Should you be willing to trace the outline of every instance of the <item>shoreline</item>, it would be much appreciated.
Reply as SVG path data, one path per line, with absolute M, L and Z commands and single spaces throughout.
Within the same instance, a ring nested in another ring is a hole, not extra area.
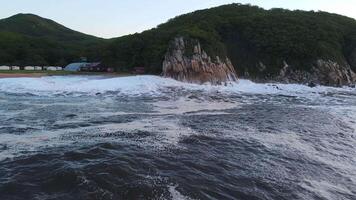
M 38 78 L 50 76 L 64 76 L 77 75 L 96 76 L 100 76 L 117 77 L 121 77 L 132 76 L 135 74 L 125 73 L 105 73 L 85 72 L 77 72 L 59 71 L 43 72 L 33 71 L 19 72 L 1 72 L 0 70 L 0 79 L 5 78 Z
M 48 76 L 48 74 L 40 73 L 33 73 L 29 74 L 23 73 L 13 73 L 15 74 L 7 73 L 1 73 L 0 71 L 0 79 L 3 78 L 39 78 L 44 76 Z

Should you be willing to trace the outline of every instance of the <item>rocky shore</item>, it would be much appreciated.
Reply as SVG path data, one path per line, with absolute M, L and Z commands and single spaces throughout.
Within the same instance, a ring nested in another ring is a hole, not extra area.
M 283 63 L 284 66 L 281 69 L 278 75 L 274 76 L 270 76 L 260 77 L 250 76 L 248 73 L 241 76 L 245 79 L 254 80 L 252 81 L 263 83 L 270 82 L 274 82 L 292 84 L 296 83 L 299 84 L 303 84 L 311 86 L 321 85 L 338 87 L 345 86 L 350 86 L 354 87 L 356 83 L 356 74 L 346 62 L 342 64 L 329 60 L 320 59 L 310 64 L 312 70 L 299 70 L 294 67 L 290 65 L 285 61 Z M 261 62 L 258 63 L 259 67 L 261 74 L 266 70 L 266 66 Z
M 200 84 L 209 83 L 215 85 L 219 85 L 238 80 L 238 77 L 234 66 L 228 57 L 222 59 L 219 57 L 211 58 L 203 49 L 199 41 L 192 39 L 186 39 L 182 37 L 176 37 L 170 44 L 163 62 L 162 75 L 180 81 Z M 350 65 L 344 62 L 344 64 L 340 64 L 331 60 L 327 60 L 319 59 L 312 63 L 309 71 L 298 70 L 284 61 L 280 71 L 278 75 L 271 77 L 252 77 L 245 73 L 242 77 L 259 82 L 270 82 L 293 83 L 305 84 L 311 86 L 321 85 L 336 86 L 353 86 L 356 82 L 356 73 L 352 70 Z M 268 67 L 263 64 L 260 60 L 257 65 L 262 75 Z
M 43 73 L 1 73 L 0 71 L 0 78 L 27 78 L 40 77 L 47 76 L 47 74 Z
M 177 37 L 172 41 L 166 54 L 165 59 L 163 63 L 163 76 L 175 79 L 179 81 L 202 84 L 206 83 L 210 83 L 216 85 L 223 84 L 232 81 L 237 81 L 238 79 L 234 67 L 231 62 L 228 58 L 222 59 L 218 57 L 212 59 L 201 47 L 199 41 L 195 40 L 186 40 L 182 37 Z M 192 52 L 191 56 L 188 52 Z

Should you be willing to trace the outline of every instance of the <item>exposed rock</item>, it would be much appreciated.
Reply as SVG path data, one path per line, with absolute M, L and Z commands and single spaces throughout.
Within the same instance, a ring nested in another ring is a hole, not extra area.
M 230 81 L 237 81 L 237 76 L 233 65 L 228 58 L 222 59 L 219 56 L 213 59 L 203 50 L 198 40 L 187 40 L 182 37 L 178 37 L 172 41 L 165 56 L 165 59 L 163 63 L 163 76 L 173 78 L 180 81 L 203 84 L 208 82 L 212 84 L 223 84 Z M 314 87 L 318 85 L 341 86 L 345 85 L 350 86 L 355 85 L 356 81 L 356 73 L 353 71 L 356 60 L 356 52 L 354 57 L 346 62 L 335 62 L 335 61 L 319 59 L 314 62 L 309 63 L 309 67 L 305 67 L 302 69 L 297 66 L 291 65 L 284 61 L 278 74 L 276 75 L 266 73 L 265 72 L 272 67 L 266 65 L 261 61 L 256 62 L 257 71 L 261 74 L 265 73 L 263 76 L 257 76 L 251 77 L 246 69 L 244 73 L 245 78 L 250 78 L 258 82 L 272 82 L 295 83 L 299 83 L 308 85 Z
M 351 67 L 355 70 L 356 68 L 356 47 L 352 52 L 350 56 L 349 57 L 349 63 Z
M 280 76 L 283 77 L 285 77 L 288 71 L 289 71 L 289 67 L 290 67 L 285 60 L 284 62 L 283 60 L 283 65 L 284 65 L 280 72 Z
M 258 69 L 260 72 L 264 72 L 266 70 L 266 66 L 261 62 L 259 62 L 258 65 Z
M 353 85 L 356 81 L 356 75 L 348 64 L 344 64 L 342 65 L 336 62 L 319 59 L 313 65 L 311 71 L 306 71 L 291 69 L 293 68 L 286 63 L 288 62 L 284 62 L 284 67 L 280 71 L 279 76 L 275 79 L 278 81 L 288 83 L 301 83 L 311 85 L 313 86 L 318 85 L 341 86 L 346 85 Z
M 350 85 L 356 82 L 356 74 L 353 72 L 348 64 L 341 65 L 335 62 L 322 60 L 321 59 L 316 62 L 316 63 L 313 69 L 313 72 L 315 76 L 317 76 L 318 81 L 323 85 L 330 85 L 335 86 Z
M 314 82 L 311 82 L 307 85 L 312 88 L 313 88 L 317 86 Z
M 201 47 L 199 41 L 195 40 L 191 40 L 187 41 L 182 37 L 177 37 L 170 45 L 168 51 L 165 56 L 165 59 L 163 63 L 163 76 L 173 78 L 177 80 L 186 82 L 203 84 L 204 83 L 209 83 L 217 85 L 219 84 L 223 84 L 230 81 L 237 81 L 237 76 L 234 67 L 228 57 L 223 60 L 218 56 L 214 61 Z

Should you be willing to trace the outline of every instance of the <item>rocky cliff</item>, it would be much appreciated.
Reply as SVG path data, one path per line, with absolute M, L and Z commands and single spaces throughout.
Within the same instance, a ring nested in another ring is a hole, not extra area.
M 168 77 L 173 78 L 179 81 L 202 84 L 205 83 L 210 83 L 216 85 L 223 84 L 232 81 L 238 81 L 237 76 L 234 67 L 231 62 L 228 58 L 222 59 L 217 56 L 214 60 L 201 48 L 199 41 L 191 39 L 187 40 L 182 37 L 177 37 L 170 44 L 163 63 L 163 67 L 162 71 L 164 77 Z
M 280 75 L 274 79 L 277 81 L 287 83 L 300 83 L 314 85 L 318 85 L 341 86 L 350 86 L 356 84 L 356 74 L 346 62 L 343 64 L 329 60 L 320 59 L 311 64 L 311 71 L 306 71 L 296 70 L 291 66 L 284 62 L 284 67 L 280 71 Z
M 173 78 L 180 81 L 202 84 L 205 83 L 210 83 L 216 85 L 223 84 L 230 81 L 237 81 L 238 79 L 233 65 L 229 58 L 222 59 L 218 57 L 212 59 L 202 48 L 198 40 L 188 39 L 188 40 L 182 37 L 176 37 L 170 44 L 163 63 L 163 76 Z M 342 86 L 346 85 L 350 86 L 356 84 L 356 74 L 348 62 L 343 62 L 343 64 L 330 60 L 319 59 L 314 62 L 310 63 L 311 70 L 300 70 L 284 61 L 280 71 L 276 76 L 268 76 L 256 79 L 256 77 L 249 77 L 248 72 L 245 76 L 245 78 L 257 81 L 264 82 L 301 83 L 313 86 L 317 85 Z M 259 61 L 256 66 L 262 75 L 268 68 L 263 62 Z

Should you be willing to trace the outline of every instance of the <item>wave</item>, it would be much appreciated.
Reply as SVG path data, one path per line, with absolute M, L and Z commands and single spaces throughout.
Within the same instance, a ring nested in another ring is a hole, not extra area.
M 141 95 L 145 94 L 154 95 L 160 95 L 164 91 L 170 90 L 171 88 L 191 91 L 220 92 L 230 94 L 242 93 L 259 94 L 278 94 L 291 96 L 310 95 L 316 95 L 340 92 L 344 92 L 356 94 L 356 89 L 348 87 L 338 88 L 319 86 L 312 88 L 304 85 L 296 84 L 275 84 L 269 83 L 267 84 L 257 83 L 247 80 L 239 80 L 239 82 L 231 82 L 223 86 L 215 86 L 207 84 L 201 85 L 179 82 L 172 79 L 148 75 L 134 76 L 109 78 L 104 76 L 56 76 L 37 78 L 10 78 L 0 79 L 0 91 L 13 94 L 20 93 L 20 94 L 27 93 L 38 95 L 65 94 L 77 93 L 91 95 L 108 92 L 119 92 L 128 95 Z

